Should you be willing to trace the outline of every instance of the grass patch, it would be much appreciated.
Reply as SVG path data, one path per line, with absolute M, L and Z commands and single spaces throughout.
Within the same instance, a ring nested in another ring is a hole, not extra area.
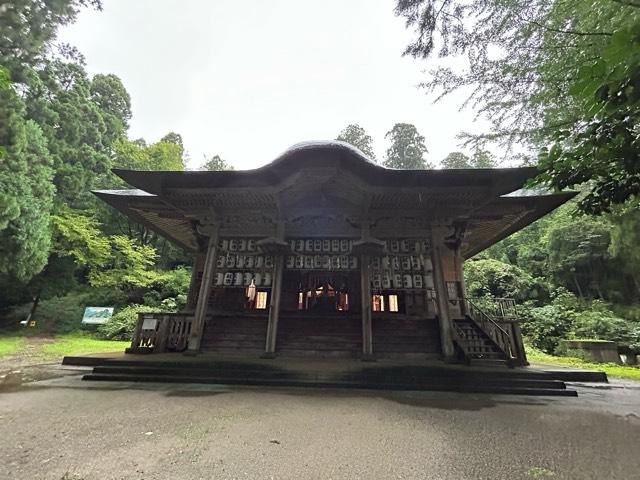
M 8 335 L 4 334 L 6 335 L 0 336 L 0 358 L 12 355 L 18 352 L 25 347 L 25 340 L 22 336 Z
M 86 333 L 77 332 L 68 334 L 58 335 L 55 336 L 55 342 L 41 346 L 41 352 L 44 357 L 49 358 L 78 355 L 97 353 L 118 352 L 123 352 L 126 347 L 130 346 L 130 341 L 100 340 L 91 335 Z
M 640 381 L 640 368 L 632 366 L 625 366 L 609 363 L 598 363 L 588 362 L 579 358 L 572 357 L 556 356 L 550 355 L 531 347 L 526 347 L 527 358 L 530 362 L 573 367 L 583 369 L 604 371 L 608 376 L 620 378 Z

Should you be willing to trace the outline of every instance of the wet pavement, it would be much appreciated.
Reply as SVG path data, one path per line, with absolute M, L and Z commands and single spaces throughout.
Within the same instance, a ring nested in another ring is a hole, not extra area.
M 272 388 L 185 384 L 176 385 L 81 381 L 81 376 L 87 369 L 50 364 L 12 370 L 0 382 L 0 479 L 104 479 L 317 478 L 524 479 L 541 478 L 564 479 L 636 479 L 640 470 L 640 382 L 614 381 L 609 384 L 571 384 L 579 393 L 579 398 L 421 392 L 392 392 L 291 388 Z

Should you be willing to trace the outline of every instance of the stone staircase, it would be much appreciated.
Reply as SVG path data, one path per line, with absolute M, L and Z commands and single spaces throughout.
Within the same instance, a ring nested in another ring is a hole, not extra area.
M 83 376 L 84 380 L 101 381 L 183 383 L 273 386 L 374 389 L 383 390 L 451 391 L 455 392 L 534 395 L 577 396 L 576 392 L 567 388 L 562 378 L 585 381 L 606 381 L 606 376 L 600 372 L 572 371 L 565 372 L 524 369 L 486 368 L 421 364 L 409 365 L 397 365 L 386 363 L 364 364 L 358 361 L 286 359 L 276 360 L 217 360 L 205 357 L 190 359 L 178 354 L 170 354 L 176 356 L 175 360 L 146 358 L 133 360 L 93 359 L 93 372 Z M 64 364 L 86 364 L 87 357 L 65 357 Z
M 488 334 L 483 331 L 471 318 L 467 318 L 454 320 L 454 326 L 457 336 L 456 340 L 466 356 L 470 360 L 483 360 L 500 361 L 505 362 L 509 359 L 507 355 Z

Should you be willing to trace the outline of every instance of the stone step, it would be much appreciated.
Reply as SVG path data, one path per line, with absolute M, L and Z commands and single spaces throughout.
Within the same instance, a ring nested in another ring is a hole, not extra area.
M 473 393 L 490 393 L 532 395 L 577 396 L 577 392 L 555 385 L 550 385 L 542 383 L 534 384 L 523 382 L 514 382 L 502 385 L 473 382 L 457 382 L 434 379 L 427 381 L 374 381 L 374 379 L 326 379 L 312 375 L 289 377 L 275 376 L 269 377 L 261 376 L 253 376 L 249 374 L 234 377 L 214 374 L 203 375 L 185 375 L 175 371 L 168 374 L 153 374 L 146 372 L 127 372 L 99 373 L 97 372 L 83 376 L 83 380 L 102 381 L 180 383 L 231 384 L 272 386 L 297 386 L 323 388 L 346 388 L 435 391 L 449 391 Z

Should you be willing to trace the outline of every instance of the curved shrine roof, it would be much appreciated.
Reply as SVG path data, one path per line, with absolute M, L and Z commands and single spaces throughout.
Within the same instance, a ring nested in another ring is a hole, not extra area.
M 353 146 L 339 141 L 301 142 L 289 148 L 270 163 L 256 169 L 236 171 L 189 171 L 185 172 L 112 170 L 136 190 L 104 190 L 93 193 L 128 216 L 192 251 L 198 250 L 199 239 L 191 209 L 218 208 L 222 210 L 243 209 L 288 208 L 310 198 L 331 198 L 345 205 L 357 206 L 367 204 L 372 209 L 391 209 L 403 214 L 409 210 L 427 215 L 438 209 L 450 209 L 451 215 L 466 216 L 469 220 L 463 255 L 468 258 L 536 220 L 573 197 L 574 193 L 550 193 L 537 189 L 524 189 L 525 182 L 537 174 L 536 167 L 484 169 L 408 170 L 391 169 L 378 165 Z

